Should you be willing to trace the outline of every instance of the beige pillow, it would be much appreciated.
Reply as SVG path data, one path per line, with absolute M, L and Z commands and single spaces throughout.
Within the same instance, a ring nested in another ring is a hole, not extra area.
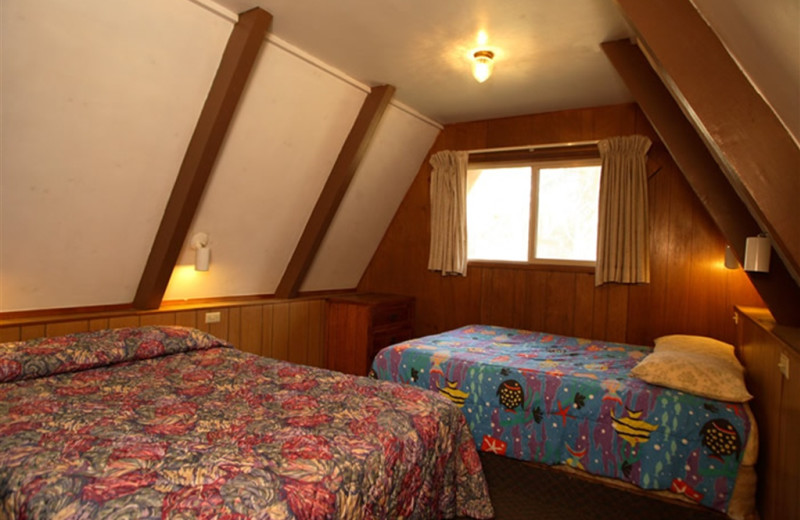
M 664 352 L 669 351 L 691 353 L 714 357 L 728 362 L 743 372 L 744 368 L 736 357 L 733 345 L 709 337 L 690 335 L 682 335 L 677 334 L 658 337 L 655 342 L 654 352 Z
M 733 366 L 730 361 L 717 357 L 689 352 L 669 351 L 654 351 L 639 362 L 631 371 L 631 375 L 652 384 L 675 389 L 716 400 L 732 402 L 746 402 L 754 397 L 746 390 L 742 371 Z

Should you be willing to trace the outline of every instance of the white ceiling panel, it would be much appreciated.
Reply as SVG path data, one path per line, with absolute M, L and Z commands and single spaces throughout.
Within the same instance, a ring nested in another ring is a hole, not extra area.
M 267 44 L 258 60 L 193 223 L 188 239 L 196 232 L 205 232 L 210 236 L 211 268 L 208 272 L 194 274 L 186 281 L 176 269 L 165 296 L 166 301 L 187 298 L 273 293 L 277 286 L 353 122 L 366 96 L 365 92 L 274 45 Z M 193 252 L 186 241 L 180 264 L 186 265 L 193 263 Z
M 0 311 L 123 303 L 131 302 L 189 139 L 215 73 L 232 24 L 188 2 L 81 0 L 3 0 L 1 5 L 0 110 Z
M 355 288 L 358 283 L 433 142 L 440 131 L 438 127 L 390 104 L 383 118 L 371 145 L 353 179 L 312 264 L 301 290 L 308 291 Z

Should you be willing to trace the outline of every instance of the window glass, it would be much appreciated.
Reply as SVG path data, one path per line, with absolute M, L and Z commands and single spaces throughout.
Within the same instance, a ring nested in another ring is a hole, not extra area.
M 508 166 L 496 165 L 468 170 L 467 221 L 468 259 L 519 262 L 592 264 L 596 260 L 597 214 L 600 173 L 600 159 L 594 160 L 567 161 Z
M 531 167 L 515 167 L 478 170 L 468 170 L 467 221 L 468 259 L 519 261 L 526 261 L 528 257 L 531 189 Z
M 597 224 L 598 226 L 597 209 L 599 190 L 599 166 L 589 167 L 545 168 L 539 169 L 538 188 L 538 203 L 535 254 L 535 259 L 554 259 L 563 260 L 594 261 L 596 256 Z

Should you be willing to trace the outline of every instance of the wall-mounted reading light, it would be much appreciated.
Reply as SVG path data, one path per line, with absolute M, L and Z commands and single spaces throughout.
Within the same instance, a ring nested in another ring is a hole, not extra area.
M 193 235 L 191 242 L 191 246 L 195 251 L 195 271 L 208 271 L 210 263 L 210 249 L 208 246 L 209 238 L 207 234 L 200 232 Z
M 494 52 L 487 50 L 478 50 L 473 53 L 473 75 L 478 82 L 481 83 L 485 82 L 492 74 L 493 68 Z
M 724 264 L 727 269 L 739 269 L 740 265 L 730 245 L 726 245 L 725 250 L 725 257 Z
M 754 272 L 769 272 L 769 266 L 771 250 L 771 245 L 768 237 L 761 235 L 754 237 L 748 237 L 746 240 L 744 264 L 744 270 Z

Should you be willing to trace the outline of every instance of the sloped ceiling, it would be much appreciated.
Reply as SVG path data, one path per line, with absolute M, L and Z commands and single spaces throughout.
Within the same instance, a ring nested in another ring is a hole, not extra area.
M 371 85 L 389 83 L 397 87 L 396 98 L 442 123 L 460 122 L 632 101 L 631 95 L 599 49 L 600 43 L 634 36 L 634 32 L 612 0 L 571 0 L 565 3 L 534 0 L 431 2 L 420 0 L 385 0 L 377 3 L 356 0 L 287 2 L 279 0 L 217 0 L 231 10 L 237 13 L 257 5 L 274 15 L 272 34 Z M 795 0 L 691 0 L 796 138 L 800 133 L 800 4 Z M 488 47 L 498 50 L 494 77 L 480 86 L 469 77 L 469 52 L 478 46 L 476 39 L 479 30 L 488 33 Z
M 636 31 L 638 45 L 663 84 L 661 88 L 669 92 L 695 130 L 688 130 L 704 141 L 708 153 L 719 165 L 719 179 L 713 187 L 702 189 L 692 181 L 694 175 L 684 169 L 685 174 L 715 220 L 733 222 L 723 215 L 735 207 L 750 219 L 742 225 L 719 225 L 739 259 L 745 258 L 745 238 L 759 232 L 766 232 L 778 257 L 772 260 L 769 274 L 748 273 L 778 322 L 787 325 L 800 325 L 800 224 L 795 207 L 800 191 L 800 147 L 769 104 L 756 90 L 707 23 L 688 0 L 653 0 L 644 4 L 632 0 L 616 0 Z M 622 49 L 609 55 L 623 74 L 625 69 L 633 72 L 631 60 L 637 60 L 636 55 Z M 716 209 L 709 202 L 724 192 L 728 203 Z M 657 105 L 641 103 L 646 113 L 662 111 Z M 660 124 L 649 116 L 659 134 Z M 638 89 L 653 100 L 647 90 Z M 668 149 L 674 144 L 665 139 Z M 687 157 L 675 157 L 679 163 Z M 710 170 L 700 175 L 711 175 Z
M 597 46 L 601 41 L 630 37 L 631 33 L 611 0 L 572 0 L 565 2 L 538 0 L 505 0 L 499 3 L 476 0 L 442 1 L 408 0 L 382 0 L 376 3 L 359 0 L 322 0 L 290 2 L 278 0 L 217 0 L 232 11 L 239 13 L 256 5 L 274 15 L 272 34 L 372 86 L 387 83 L 398 87 L 395 98 L 443 124 L 629 102 L 630 95 Z M 471 76 L 471 53 L 477 48 L 488 48 L 495 52 L 495 74 L 488 82 L 479 85 Z M 481 46 L 477 39 L 482 31 L 488 41 Z
M 120 2 L 54 0 L 33 2 L 11 0 L 2 4 L 3 71 L 0 251 L 0 311 L 122 304 L 131 303 L 184 153 L 236 16 L 223 10 L 212 12 L 189 1 L 163 3 L 159 0 Z M 165 296 L 169 300 L 273 293 L 369 87 L 295 49 L 266 42 L 244 93 Z M 306 287 L 311 290 L 353 288 L 441 126 L 402 104 L 392 103 L 379 126 L 375 140 L 354 179 L 347 202 L 330 233 L 337 244 L 324 246 L 318 267 L 312 268 Z M 198 230 L 210 235 L 211 270 L 202 273 L 194 271 L 189 239 Z M 370 210 L 369 222 L 354 226 L 352 214 Z M 338 258 L 341 266 L 333 272 L 325 264 L 328 257 Z
M 694 5 L 712 28 L 746 75 L 782 120 L 796 141 L 800 141 L 800 3 L 795 0 L 770 0 L 766 2 L 755 2 L 748 0 L 693 0 Z
M 470 0 L 458 3 L 391 0 L 384 2 L 295 2 L 228 0 L 133 1 L 5 0 L 0 5 L 2 68 L 0 110 L 0 312 L 96 305 L 126 304 L 131 301 L 187 145 L 237 13 L 259 5 L 275 17 L 167 289 L 166 300 L 273 293 L 369 87 L 390 83 L 398 89 L 303 286 L 304 291 L 353 288 L 443 123 L 618 103 L 633 99 L 599 48 L 600 42 L 634 35 L 611 0 L 548 2 L 517 0 L 496 5 Z M 796 0 L 771 0 L 767 2 L 696 0 L 697 6 L 796 139 L 800 132 L 800 79 L 798 6 Z M 498 56 L 495 76 L 480 86 L 469 75 L 468 56 L 479 30 L 485 30 Z M 188 240 L 196 230 L 210 235 L 212 270 L 203 273 L 194 272 Z

